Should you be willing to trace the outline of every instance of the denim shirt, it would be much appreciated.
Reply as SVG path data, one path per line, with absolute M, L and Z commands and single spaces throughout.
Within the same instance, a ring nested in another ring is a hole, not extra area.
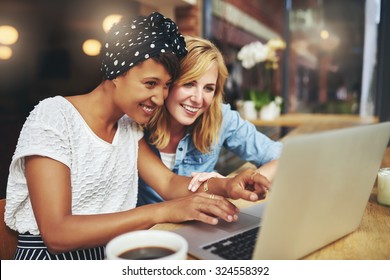
M 282 148 L 282 143 L 271 139 L 269 137 L 258 131 L 254 125 L 248 121 L 242 119 L 237 111 L 231 109 L 230 105 L 223 103 L 222 110 L 223 116 L 218 143 L 213 145 L 210 152 L 205 154 L 196 149 L 192 140 L 192 136 L 189 132 L 181 139 L 176 150 L 176 158 L 172 171 L 177 174 L 190 177 L 192 172 L 210 172 L 215 171 L 214 168 L 217 163 L 221 149 L 224 147 L 232 152 L 243 160 L 250 162 L 258 167 L 272 160 L 279 158 Z M 140 178 L 139 181 L 139 189 L 137 206 L 164 201 L 157 193 Z M 159 151 L 154 147 L 149 144 L 154 152 L 161 158 Z M 145 131 L 145 139 L 148 143 L 149 133 Z

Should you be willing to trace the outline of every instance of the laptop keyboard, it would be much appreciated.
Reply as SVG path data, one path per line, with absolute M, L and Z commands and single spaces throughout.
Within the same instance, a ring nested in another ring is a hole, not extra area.
M 258 232 L 260 227 L 257 227 L 214 243 L 205 246 L 202 248 L 225 259 L 236 260 L 248 260 L 252 258 L 252 255 L 256 241 Z

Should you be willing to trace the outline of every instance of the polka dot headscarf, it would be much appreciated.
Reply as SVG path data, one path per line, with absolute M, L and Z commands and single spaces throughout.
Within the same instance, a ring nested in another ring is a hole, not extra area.
M 101 69 L 106 78 L 111 80 L 124 73 L 134 66 L 161 53 L 167 52 L 171 52 L 175 54 L 180 58 L 186 55 L 187 51 L 184 38 L 178 30 L 177 26 L 173 21 L 157 12 L 155 12 L 146 17 L 140 17 L 134 20 L 124 18 L 112 27 L 107 36 L 105 44 L 102 49 L 103 56 Z

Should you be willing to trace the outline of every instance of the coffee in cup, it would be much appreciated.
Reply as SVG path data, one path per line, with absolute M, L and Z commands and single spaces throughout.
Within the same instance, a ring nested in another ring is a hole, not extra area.
M 164 247 L 151 246 L 149 247 L 143 247 L 132 249 L 131 249 L 120 254 L 118 257 L 124 259 L 143 260 L 154 259 L 158 259 L 167 257 L 170 255 L 175 253 L 175 251 Z

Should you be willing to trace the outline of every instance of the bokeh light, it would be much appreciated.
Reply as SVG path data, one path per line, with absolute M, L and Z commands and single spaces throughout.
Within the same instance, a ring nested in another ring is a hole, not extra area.
M 101 43 L 98 40 L 94 39 L 88 39 L 83 43 L 82 48 L 85 54 L 91 56 L 95 56 L 99 55 L 101 47 Z
M 19 35 L 17 29 L 12 26 L 8 25 L 4 25 L 0 26 L 0 43 L 6 45 L 11 45 L 17 42 Z
M 111 29 L 112 25 L 118 22 L 122 17 L 122 15 L 118 14 L 110 14 L 112 15 L 108 15 L 103 21 L 102 27 L 103 25 L 103 29 L 107 34 L 110 29 Z
M 321 38 L 324 39 L 328 39 L 329 37 L 329 32 L 326 30 L 322 30 L 320 33 Z
M 12 56 L 13 52 L 11 48 L 8 46 L 0 46 L 0 60 L 9 60 Z

